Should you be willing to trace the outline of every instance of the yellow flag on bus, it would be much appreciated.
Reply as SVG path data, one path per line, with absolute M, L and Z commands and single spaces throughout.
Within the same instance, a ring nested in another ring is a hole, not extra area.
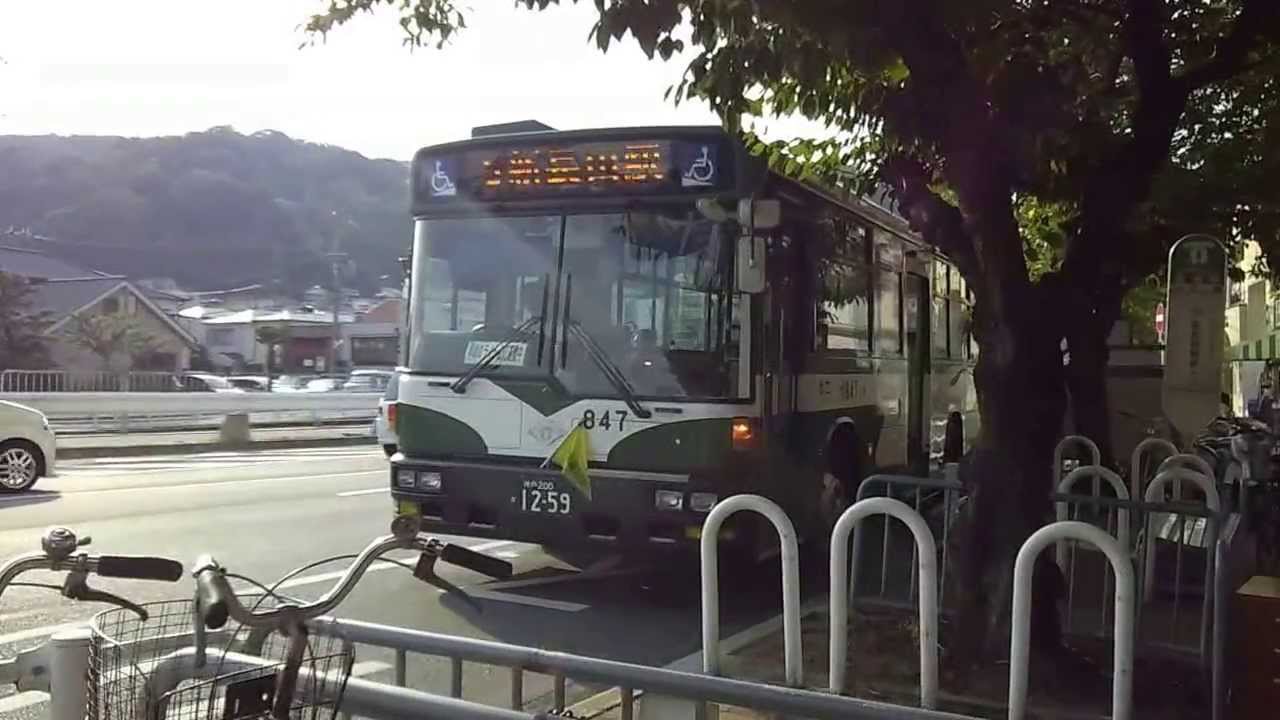
M 563 476 L 582 492 L 587 499 L 591 499 L 591 486 L 588 472 L 589 450 L 589 433 L 580 425 L 576 425 L 568 434 L 549 458 L 561 469 Z

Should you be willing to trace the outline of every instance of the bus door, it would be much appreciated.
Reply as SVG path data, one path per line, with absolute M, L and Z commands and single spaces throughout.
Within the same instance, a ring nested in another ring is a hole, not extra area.
M 909 272 L 904 275 L 904 321 L 908 362 L 908 423 L 907 428 L 908 462 L 913 472 L 923 474 L 927 472 L 929 456 L 928 437 L 928 400 L 930 368 L 929 310 L 930 306 L 929 286 L 926 277 Z

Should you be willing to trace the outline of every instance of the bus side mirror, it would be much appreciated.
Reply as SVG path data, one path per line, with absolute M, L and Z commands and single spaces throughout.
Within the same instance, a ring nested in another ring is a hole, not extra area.
M 765 270 L 766 258 L 766 241 L 764 237 L 747 235 L 738 238 L 735 261 L 735 275 L 737 291 L 750 294 L 758 294 L 765 290 L 766 274 Z

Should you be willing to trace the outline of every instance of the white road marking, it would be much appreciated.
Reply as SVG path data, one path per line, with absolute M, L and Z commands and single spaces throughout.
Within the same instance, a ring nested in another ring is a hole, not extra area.
M 0 714 L 16 711 L 31 706 L 48 701 L 49 697 L 47 693 L 36 691 L 22 692 L 0 699 Z
M 6 634 L 0 636 L 0 646 L 15 643 L 34 638 L 39 638 L 49 636 L 63 629 L 72 628 L 84 623 L 66 623 L 55 625 L 38 627 Z
M 389 487 L 379 487 L 375 488 L 340 492 L 336 494 L 339 497 L 349 497 L 381 493 L 388 493 L 390 489 Z
M 587 609 L 589 605 L 507 593 L 486 591 L 470 588 L 466 588 L 466 593 L 474 598 L 529 606 L 566 612 L 577 612 Z

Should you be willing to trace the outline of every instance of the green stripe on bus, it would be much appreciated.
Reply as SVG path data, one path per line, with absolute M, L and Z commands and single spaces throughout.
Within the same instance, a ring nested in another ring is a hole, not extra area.
M 433 455 L 463 455 L 482 456 L 487 454 L 488 449 L 483 439 L 472 427 L 450 416 L 422 407 L 401 402 L 397 408 L 397 431 L 400 449 L 408 456 Z

